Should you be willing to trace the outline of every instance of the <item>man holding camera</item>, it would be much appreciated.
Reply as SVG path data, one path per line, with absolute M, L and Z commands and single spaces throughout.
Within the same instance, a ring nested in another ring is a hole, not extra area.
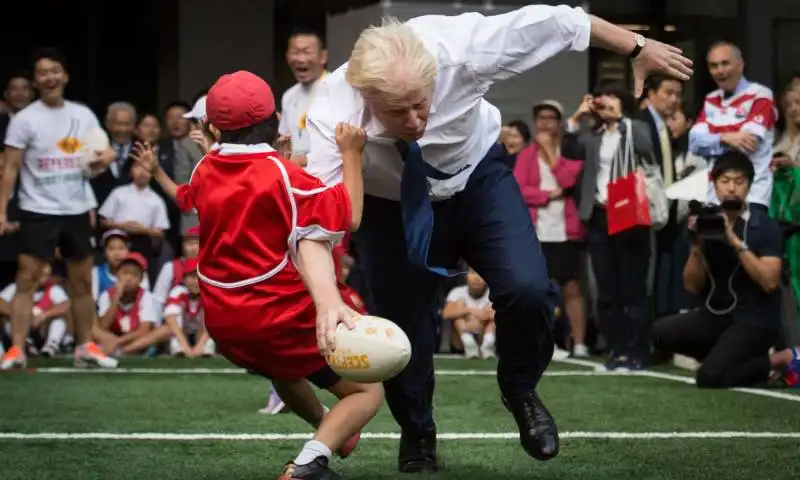
M 686 290 L 701 297 L 705 305 L 690 313 L 666 317 L 656 322 L 653 328 L 653 338 L 656 348 L 693 357 L 703 363 L 696 375 L 697 385 L 702 388 L 725 388 L 758 384 L 768 380 L 771 368 L 769 349 L 781 339 L 781 299 L 779 285 L 781 271 L 782 237 L 779 225 L 761 208 L 752 208 L 746 200 L 755 175 L 753 164 L 746 155 L 737 151 L 730 151 L 717 158 L 711 173 L 713 187 L 721 205 L 692 205 L 689 227 L 692 243 L 691 253 L 683 271 L 683 282 Z

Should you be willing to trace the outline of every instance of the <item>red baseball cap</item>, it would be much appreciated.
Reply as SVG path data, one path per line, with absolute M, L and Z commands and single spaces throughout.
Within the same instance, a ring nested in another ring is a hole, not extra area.
M 131 252 L 123 258 L 120 264 L 125 263 L 133 263 L 140 267 L 143 272 L 147 271 L 148 263 L 144 256 L 137 252 Z
M 270 117 L 275 111 L 275 101 L 273 93 L 270 87 L 263 79 L 248 71 L 236 71 L 238 72 L 221 76 L 208 92 L 206 100 L 206 112 L 208 122 L 223 131 L 232 131 L 255 125 Z

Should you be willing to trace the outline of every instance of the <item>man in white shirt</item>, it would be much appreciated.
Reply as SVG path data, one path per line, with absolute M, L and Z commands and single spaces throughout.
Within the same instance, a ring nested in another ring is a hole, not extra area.
M 327 52 L 322 38 L 317 34 L 309 30 L 297 30 L 290 38 L 286 55 L 287 61 L 297 81 L 295 85 L 285 92 L 281 101 L 281 118 L 278 132 L 284 137 L 288 137 L 291 142 L 291 160 L 302 166 L 306 164 L 306 156 L 309 150 L 309 134 L 306 127 L 307 112 L 317 92 L 321 79 L 326 75 L 325 68 L 327 61 Z
M 551 285 L 532 222 L 510 169 L 496 159 L 504 154 L 496 142 L 501 128 L 500 111 L 482 98 L 492 83 L 530 69 L 563 50 L 586 50 L 590 42 L 632 57 L 639 91 L 646 73 L 657 70 L 688 80 L 691 62 L 680 55 L 680 50 L 629 32 L 575 8 L 536 5 L 489 18 L 475 12 L 456 16 L 423 16 L 403 24 L 394 21 L 363 31 L 347 64 L 325 77 L 308 114 L 310 145 L 307 170 L 331 185 L 342 180 L 342 159 L 334 138 L 336 125 L 343 121 L 365 129 L 368 139 L 364 154 L 364 217 L 354 240 L 376 315 L 390 318 L 403 328 L 412 342 L 413 354 L 408 368 L 385 385 L 387 401 L 402 430 L 398 467 L 403 472 L 437 471 L 435 426 L 432 415 L 433 361 L 437 323 L 436 295 L 448 268 L 462 258 L 488 282 L 497 319 L 498 379 L 505 403 L 518 423 L 521 443 L 528 454 L 542 461 L 556 456 L 559 446 L 556 424 L 534 390 L 553 353 L 552 323 L 556 292 Z
M 83 143 L 100 127 L 97 118 L 86 106 L 65 100 L 63 93 L 69 78 L 64 57 L 57 49 L 40 50 L 34 57 L 34 83 L 40 98 L 13 117 L 5 139 L 6 165 L 0 189 L 0 235 L 5 231 L 7 203 L 20 175 L 19 206 L 21 211 L 18 238 L 20 243 L 19 268 L 16 279 L 17 291 L 12 304 L 13 347 L 5 354 L 0 364 L 2 370 L 26 366 L 24 347 L 30 323 L 36 282 L 46 264 L 52 262 L 56 247 L 67 261 L 68 273 L 68 286 L 78 346 L 75 351 L 75 365 L 93 365 L 113 368 L 118 363 L 103 354 L 90 338 L 91 330 L 96 313 L 91 293 L 93 252 L 90 212 L 97 204 L 87 185 Z M 117 157 L 111 148 L 96 152 L 90 166 L 94 171 L 105 169 Z

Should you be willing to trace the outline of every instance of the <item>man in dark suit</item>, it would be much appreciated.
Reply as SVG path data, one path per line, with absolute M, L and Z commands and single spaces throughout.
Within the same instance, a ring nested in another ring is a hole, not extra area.
M 111 147 L 117 153 L 117 157 L 103 173 L 92 179 L 91 184 L 98 202 L 98 207 L 102 205 L 113 189 L 130 182 L 130 172 L 129 158 L 132 151 L 137 112 L 134 106 L 126 102 L 115 102 L 108 106 L 105 122 L 105 126 L 109 134 Z
M 673 116 L 680 107 L 682 90 L 682 82 L 658 73 L 647 78 L 645 84 L 645 94 L 647 98 L 647 106 L 640 112 L 639 119 L 647 124 L 653 147 L 653 153 L 656 160 L 661 166 L 665 187 L 680 179 L 675 163 L 675 146 L 666 121 Z M 676 216 L 676 202 L 672 202 L 669 223 L 656 234 L 654 265 L 655 279 L 652 293 L 656 318 L 679 312 L 682 286 L 682 268 L 685 259 L 681 252 L 684 248 L 688 253 L 688 245 L 681 241 L 685 229 L 678 226 Z

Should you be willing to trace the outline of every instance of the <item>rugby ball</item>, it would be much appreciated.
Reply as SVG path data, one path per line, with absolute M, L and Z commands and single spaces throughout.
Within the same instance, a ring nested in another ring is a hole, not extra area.
M 344 379 L 360 383 L 377 383 L 389 380 L 400 373 L 407 365 L 411 357 L 411 345 L 407 336 L 396 324 L 385 318 L 367 315 L 357 317 L 354 328 L 350 330 L 343 324 L 339 325 L 336 332 L 336 350 L 325 358 L 330 368 Z
M 83 168 L 84 177 L 92 178 L 102 173 L 103 169 L 95 169 L 91 168 L 91 164 L 96 160 L 96 152 L 110 147 L 110 139 L 104 130 L 100 127 L 96 127 L 89 132 L 82 140 L 82 144 L 80 162 Z

